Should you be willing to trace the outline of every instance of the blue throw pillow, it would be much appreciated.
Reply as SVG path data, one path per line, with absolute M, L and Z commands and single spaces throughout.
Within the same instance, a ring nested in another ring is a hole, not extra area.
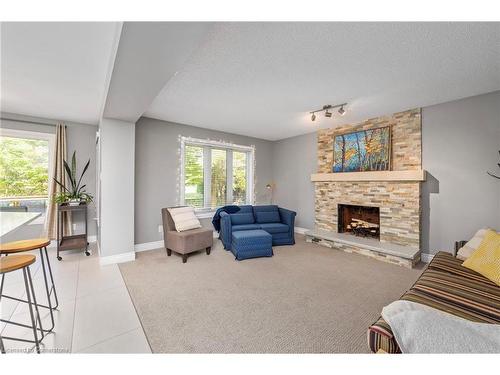
M 282 220 L 280 220 L 280 216 L 278 211 L 263 211 L 261 212 L 257 211 L 256 214 L 257 223 L 278 223 Z
M 230 215 L 232 225 L 252 224 L 254 223 L 254 218 L 252 213 L 238 213 L 234 214 Z

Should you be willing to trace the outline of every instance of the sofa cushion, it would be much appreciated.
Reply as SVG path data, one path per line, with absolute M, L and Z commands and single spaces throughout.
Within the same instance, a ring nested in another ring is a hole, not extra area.
M 278 211 L 276 210 L 277 211 L 261 212 L 257 211 L 255 214 L 257 223 L 278 223 L 281 221 L 280 216 Z
M 262 230 L 256 229 L 258 230 L 253 230 L 245 232 L 241 232 L 233 233 L 232 236 L 233 242 L 240 243 L 244 242 L 248 242 L 252 240 L 263 239 L 265 239 L 265 241 L 269 241 L 272 237 L 268 233 Z
M 276 215 L 277 212 L 279 218 L 279 207 L 276 205 L 260 205 L 258 206 L 253 206 L 253 212 L 257 223 L 261 223 L 280 222 L 280 218 L 276 221 L 277 216 Z M 272 213 L 271 215 L 267 215 L 266 213 Z M 265 213 L 262 216 L 261 213 Z M 274 221 L 269 221 L 269 220 L 273 220 Z M 260 217 L 260 222 L 259 220 Z
M 255 220 L 254 219 L 253 213 L 236 213 L 230 215 L 232 225 L 250 224 L 254 224 Z
M 240 225 L 233 225 L 232 227 L 232 231 L 239 231 L 254 230 L 261 229 L 261 225 L 259 224 L 242 224 Z
M 262 230 L 264 230 L 269 233 L 273 234 L 278 233 L 287 233 L 289 230 L 289 226 L 285 224 L 279 223 L 262 223 L 264 224 L 260 224 Z
M 240 213 L 252 213 L 253 215 L 253 206 L 251 205 L 243 205 L 239 206 L 240 210 L 237 212 Z

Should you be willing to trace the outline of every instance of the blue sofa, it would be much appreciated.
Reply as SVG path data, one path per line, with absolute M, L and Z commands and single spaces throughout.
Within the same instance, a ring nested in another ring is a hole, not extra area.
M 261 229 L 272 235 L 272 246 L 285 245 L 291 245 L 295 244 L 294 233 L 294 225 L 296 212 L 279 207 L 276 205 L 265 205 L 261 206 L 243 205 L 237 213 L 229 214 L 223 211 L 220 215 L 221 221 L 220 239 L 221 239 L 225 249 L 231 249 L 232 233 L 238 231 Z

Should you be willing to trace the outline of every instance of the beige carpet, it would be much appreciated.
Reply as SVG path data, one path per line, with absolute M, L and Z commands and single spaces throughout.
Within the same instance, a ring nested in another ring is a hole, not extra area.
M 153 351 L 160 353 L 367 353 L 366 328 L 377 319 L 383 306 L 396 299 L 413 284 L 421 272 L 421 268 L 412 270 L 374 260 L 360 255 L 346 253 L 305 242 L 303 236 L 297 236 L 297 245 L 274 247 L 274 257 L 235 261 L 233 255 L 223 249 L 219 240 L 209 257 L 204 252 L 191 255 L 185 265 L 178 256 L 167 257 L 164 249 L 138 253 L 136 262 L 119 264 L 121 271 Z

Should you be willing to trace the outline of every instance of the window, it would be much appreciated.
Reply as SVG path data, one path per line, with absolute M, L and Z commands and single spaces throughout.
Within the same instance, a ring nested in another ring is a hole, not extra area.
M 49 194 L 49 177 L 51 170 L 53 135 L 51 134 L 4 129 L 0 130 L 0 211 L 23 212 L 40 212 L 44 213 L 47 207 Z
M 253 169 L 254 151 L 253 147 L 228 144 L 223 142 L 210 141 L 181 137 L 181 184 L 180 188 L 181 196 L 180 203 L 192 206 L 198 209 L 212 209 L 229 204 L 253 204 Z

